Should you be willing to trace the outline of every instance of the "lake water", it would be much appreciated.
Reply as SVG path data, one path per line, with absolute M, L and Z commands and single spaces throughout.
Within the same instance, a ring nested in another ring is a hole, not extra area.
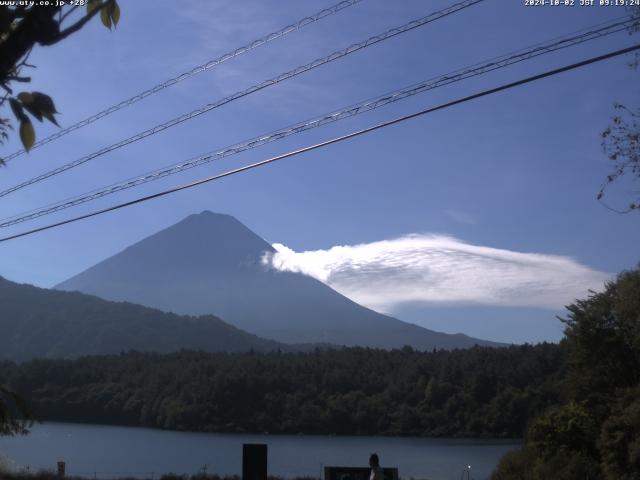
M 369 453 L 378 452 L 383 467 L 398 467 L 400 477 L 436 480 L 459 480 L 466 465 L 471 465 L 471 479 L 486 480 L 502 455 L 519 444 L 517 440 L 508 441 L 494 440 L 367 437 L 215 434 L 167 431 L 139 428 L 60 423 L 46 423 L 34 426 L 30 434 L 22 437 L 0 438 L 0 455 L 11 462 L 14 468 L 54 469 L 58 460 L 66 461 L 68 474 L 82 475 L 87 477 L 110 478 L 126 475 L 151 478 L 152 471 L 157 480 L 159 473 L 197 473 L 206 464 L 209 473 L 230 474 L 241 474 L 242 443 L 268 443 L 268 473 L 286 477 L 299 476 L 320 476 L 322 466 L 367 466 Z

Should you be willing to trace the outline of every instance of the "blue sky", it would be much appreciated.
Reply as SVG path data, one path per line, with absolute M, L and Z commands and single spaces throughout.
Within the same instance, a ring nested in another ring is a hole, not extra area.
M 618 58 L 459 106 L 267 167 L 122 211 L 0 245 L 0 276 L 48 288 L 152 233 L 203 209 L 232 214 L 268 241 L 281 244 L 287 267 L 311 273 L 367 305 L 430 328 L 513 342 L 557 340 L 563 327 L 555 318 L 563 306 L 640 260 L 638 215 L 616 215 L 595 202 L 595 195 L 609 168 L 598 138 L 612 114 L 614 101 L 637 105 L 640 91 L 637 74 Z M 414 83 L 623 15 L 621 7 L 525 7 L 521 1 L 489 0 L 462 12 L 397 37 L 223 107 L 40 184 L 0 199 L 0 214 L 3 218 L 197 155 Z M 64 126 L 333 3 L 329 1 L 121 1 L 122 19 L 116 31 L 109 32 L 97 21 L 57 46 L 33 51 L 32 89 L 43 91 L 54 97 Z M 446 6 L 452 2 L 363 0 L 360 4 L 181 83 L 11 163 L 0 171 L 0 185 L 3 189 L 169 119 L 360 40 Z M 152 192 L 345 133 L 387 119 L 633 43 L 633 36 L 618 34 L 420 95 L 367 114 L 307 132 L 205 167 L 199 168 L 30 223 L 2 230 L 8 234 Z M 397 297 L 377 302 L 370 300 L 398 281 L 398 270 L 407 283 Z M 398 251 L 398 238 L 441 239 L 441 243 Z M 625 183 L 608 197 L 612 203 L 625 201 L 633 186 Z M 40 139 L 56 130 L 52 125 L 36 125 Z M 445 286 L 440 280 L 451 264 L 456 273 Z M 439 277 L 424 255 L 438 255 Z M 2 151 L 9 154 L 18 147 L 15 137 Z M 386 240 L 392 247 L 374 250 Z M 405 264 L 400 258 L 418 259 Z

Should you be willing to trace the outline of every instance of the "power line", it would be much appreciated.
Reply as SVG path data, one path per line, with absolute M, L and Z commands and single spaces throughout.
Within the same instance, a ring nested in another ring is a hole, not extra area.
M 99 189 L 44 206 L 37 209 L 0 220 L 0 229 L 28 221 L 91 201 L 131 188 L 219 160 L 286 137 L 376 109 L 383 106 L 439 87 L 470 78 L 552 52 L 625 30 L 635 21 L 631 18 L 624 17 L 589 28 L 524 49 L 440 76 L 397 90 L 285 128 L 266 134 L 169 166 L 139 175 Z
M 369 38 L 361 42 L 352 45 L 272 78 L 197 109 L 151 128 L 104 148 L 54 169 L 0 192 L 0 198 L 16 191 L 64 172 L 117 149 L 155 134 L 236 100 L 331 62 L 363 49 L 430 23 L 467 8 L 485 0 L 465 0 L 446 8 Z
M 636 45 L 595 57 L 506 84 L 436 106 L 428 108 L 341 136 L 254 163 L 176 187 L 106 208 L 34 229 L 9 236 L 0 238 L 0 243 L 26 236 L 103 214 L 174 193 L 217 180 L 294 156 L 353 138 L 430 113 L 441 110 L 476 99 L 572 70 L 635 51 L 640 50 L 640 43 Z
M 176 76 L 158 84 L 133 96 L 63 129 L 37 142 L 32 146 L 32 150 L 62 137 L 69 133 L 88 125 L 117 111 L 134 104 L 143 99 L 193 76 L 203 72 L 279 38 L 283 37 L 304 27 L 358 3 L 363 0 L 343 0 L 338 3 L 309 16 L 305 17 L 294 23 L 262 37 L 206 62 Z M 4 158 L 5 163 L 25 153 L 24 149 L 15 152 Z

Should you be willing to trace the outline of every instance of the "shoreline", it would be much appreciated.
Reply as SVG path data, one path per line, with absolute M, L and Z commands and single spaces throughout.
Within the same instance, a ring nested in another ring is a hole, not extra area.
M 440 442 L 448 440 L 459 441 L 495 441 L 496 444 L 509 443 L 519 443 L 523 441 L 523 438 L 514 437 L 488 436 L 427 436 L 405 435 L 363 434 L 330 434 L 308 433 L 301 432 L 297 433 L 244 432 L 230 431 L 182 430 L 169 429 L 130 424 L 88 422 L 67 420 L 43 420 L 34 423 L 31 428 L 46 425 L 65 425 L 67 424 L 77 426 L 116 428 L 131 428 L 153 432 L 159 432 L 180 434 L 199 435 L 242 436 L 262 436 L 279 438 L 292 437 L 299 437 L 336 438 L 347 439 L 351 438 L 358 439 L 366 438 L 379 439 L 399 439 L 432 440 Z

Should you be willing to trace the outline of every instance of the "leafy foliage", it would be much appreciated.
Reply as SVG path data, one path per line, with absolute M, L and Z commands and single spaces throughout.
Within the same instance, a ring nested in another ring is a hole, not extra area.
M 613 183 L 625 176 L 631 176 L 632 180 L 640 180 L 640 108 L 635 109 L 616 103 L 614 107 L 617 113 L 612 119 L 610 124 L 602 133 L 602 148 L 609 159 L 613 164 L 612 172 L 607 176 L 606 180 L 597 195 L 597 199 L 601 201 L 605 194 L 605 190 Z M 640 32 L 640 6 L 629 7 L 630 13 L 636 20 L 629 30 L 630 35 Z M 626 213 L 640 209 L 640 197 L 633 198 L 626 209 L 618 209 L 605 205 L 611 210 L 621 213 Z M 636 70 L 640 64 L 640 54 L 636 53 L 634 59 L 628 66 Z
M 629 391 L 615 403 L 610 415 L 603 424 L 599 443 L 602 459 L 602 467 L 607 478 L 616 478 L 622 480 L 633 480 L 640 471 L 640 388 Z
M 569 313 L 566 324 L 567 367 L 559 385 L 566 395 L 566 403 L 551 408 L 533 421 L 528 429 L 523 448 L 504 457 L 493 476 L 493 480 L 564 478 L 587 478 L 611 480 L 628 480 L 640 478 L 640 267 L 619 275 L 616 281 L 608 284 L 604 292 L 595 294 L 568 307 Z
M 11 389 L 1 384 L 0 385 L 0 435 L 10 435 L 23 434 L 27 433 L 28 429 L 32 422 L 32 415 L 31 410 L 25 401 Z
M 617 103 L 615 107 L 619 114 L 614 116 L 610 125 L 602 134 L 602 146 L 609 159 L 613 162 L 613 171 L 607 177 L 605 186 L 603 186 L 598 194 L 598 200 L 603 197 L 605 188 L 626 174 L 640 180 L 640 108 L 633 110 Z M 630 203 L 626 211 L 640 209 L 640 197 Z
M 228 354 L 185 351 L 166 355 L 133 352 L 119 355 L 85 357 L 74 360 L 35 360 L 20 364 L 10 362 L 0 363 L 0 376 L 29 402 L 40 419 L 134 425 L 193 431 L 331 434 L 520 437 L 530 418 L 558 401 L 556 379 L 564 358 L 563 348 L 553 343 L 534 346 L 516 346 L 505 348 L 478 347 L 454 351 L 418 352 L 408 347 L 392 351 L 357 348 L 319 350 L 309 353 Z
M 19 136 L 26 151 L 30 150 L 35 142 L 36 134 L 30 116 L 41 122 L 44 118 L 58 126 L 55 116 L 57 112 L 53 100 L 46 94 L 39 92 L 22 92 L 15 95 L 13 83 L 29 83 L 32 78 L 22 75 L 22 70 L 34 67 L 26 62 L 35 45 L 48 46 L 56 44 L 79 30 L 96 15 L 100 14 L 102 23 L 109 29 L 118 24 L 120 17 L 120 9 L 116 0 L 89 0 L 86 5 L 86 12 L 69 25 L 66 20 L 79 11 L 79 6 L 63 5 L 37 5 L 26 2 L 16 2 L 14 6 L 0 5 L 0 86 L 6 93 L 0 100 L 0 108 L 8 101 L 13 114 L 19 125 Z M 8 132 L 13 129 L 9 118 L 0 117 L 0 144 L 8 139 Z
M 529 430 L 528 435 L 528 443 L 545 458 L 550 458 L 558 453 L 569 454 L 576 452 L 592 456 L 595 454 L 594 440 L 597 436 L 598 426 L 593 418 L 584 406 L 573 402 L 564 405 L 553 407 L 536 419 Z

